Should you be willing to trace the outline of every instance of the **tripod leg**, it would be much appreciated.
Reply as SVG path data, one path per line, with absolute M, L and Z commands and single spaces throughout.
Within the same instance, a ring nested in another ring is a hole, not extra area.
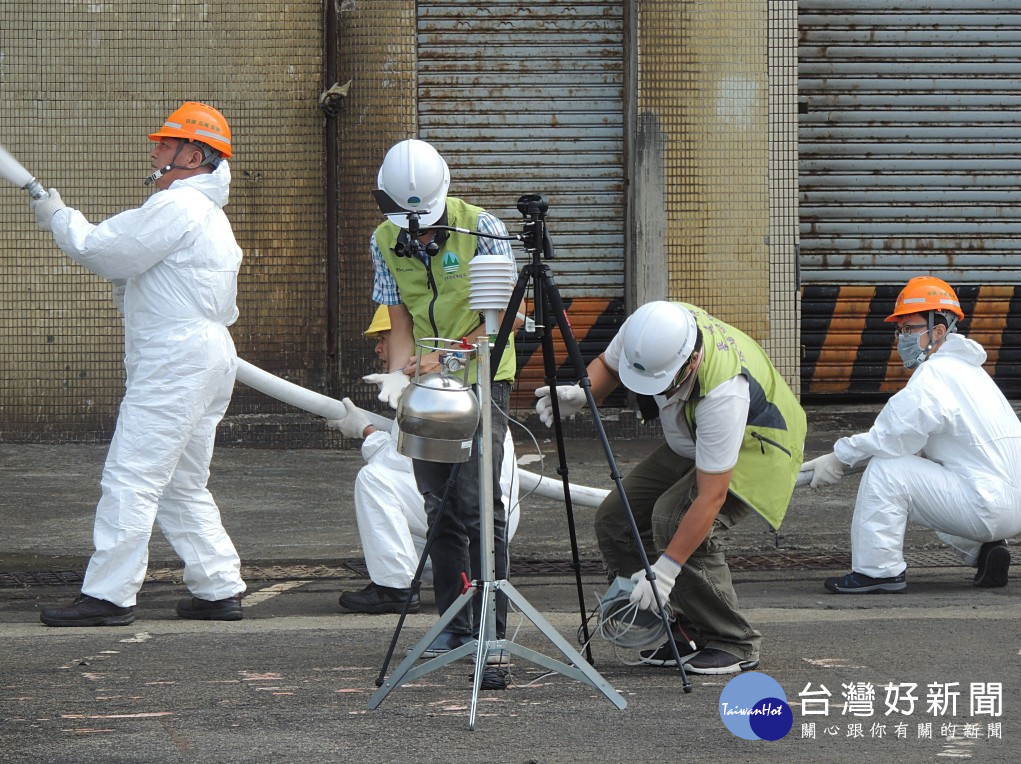
M 570 491 L 566 452 L 556 396 L 552 396 L 554 408 L 554 424 L 558 453 L 558 474 L 562 476 L 572 556 L 572 567 L 574 571 L 579 601 L 582 628 L 587 660 L 593 662 L 589 640 L 588 624 L 575 522 Z M 502 354 L 528 284 L 535 274 L 536 265 L 532 263 L 523 267 L 513 291 L 491 355 L 491 366 L 494 374 L 498 368 Z M 556 378 L 555 352 L 551 334 L 543 316 L 549 312 L 543 296 L 543 284 L 536 278 L 533 283 L 535 290 L 535 308 L 537 320 L 537 331 L 542 347 L 546 384 L 555 390 Z
M 525 266 L 520 273 L 512 293 L 491 352 L 491 367 L 493 377 L 497 373 L 503 353 L 506 347 L 520 308 L 524 293 L 530 278 L 531 270 L 530 266 Z
M 553 424 L 558 456 L 557 474 L 562 476 L 571 550 L 572 567 L 574 571 L 581 617 L 581 623 L 585 648 L 585 656 L 589 663 L 593 663 L 588 626 L 588 617 L 581 574 L 580 558 L 573 507 L 569 485 L 570 481 L 562 423 L 559 413 L 559 399 L 555 393 L 550 397 L 553 408 Z M 542 335 L 542 343 L 545 383 L 555 392 L 557 381 L 556 377 L 555 352 L 552 333 L 547 326 Z
M 443 614 L 440 618 L 411 650 L 392 675 L 388 677 L 372 696 L 368 706 L 370 710 L 377 708 L 391 691 L 402 685 L 468 655 L 476 649 L 472 640 L 422 664 L 416 665 L 417 661 L 436 637 L 458 616 L 461 611 L 470 606 L 475 590 L 473 585 L 467 589 Z
M 586 367 L 566 314 L 566 310 L 548 267 L 542 267 L 542 281 L 545 286 L 545 297 L 550 307 L 550 312 L 556 321 L 572 364 L 578 377 L 578 384 L 584 390 L 598 436 L 603 448 L 611 474 L 629 522 L 634 539 L 648 580 L 655 581 L 655 576 L 641 541 L 640 533 L 623 486 L 623 482 L 597 409 Z M 674 637 L 668 612 L 658 593 L 657 588 L 652 586 L 658 612 L 663 622 L 670 646 L 679 670 L 684 691 L 689 693 L 691 689 Z M 558 398 L 554 393 L 551 397 L 555 424 L 560 425 Z
M 421 583 L 421 579 L 437 530 L 442 519 L 442 508 L 446 505 L 460 470 L 461 464 L 457 462 L 452 468 L 446 483 L 441 501 L 441 510 L 437 515 L 437 522 L 430 525 L 423 550 L 409 590 L 409 594 L 404 604 L 400 615 L 381 669 L 376 681 L 377 688 L 382 686 L 400 634 L 407 616 L 412 597 L 419 588 Z
M 480 616 L 480 627 L 476 649 L 471 698 L 469 710 L 469 729 L 474 731 L 476 722 L 478 695 L 481 688 L 486 667 L 486 660 L 488 653 L 488 643 L 492 638 L 491 630 L 493 623 L 492 607 L 496 604 L 492 581 L 485 581 L 481 583 L 482 601 Z

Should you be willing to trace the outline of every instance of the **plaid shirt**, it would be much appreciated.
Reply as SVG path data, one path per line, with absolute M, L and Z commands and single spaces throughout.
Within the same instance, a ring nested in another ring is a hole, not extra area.
M 374 273 L 372 298 L 375 303 L 386 305 L 396 305 L 402 303 L 398 287 L 384 260 L 373 233 L 370 244 Z M 509 241 L 492 239 L 484 237 L 477 237 L 477 255 L 497 255 L 504 256 L 514 262 L 514 255 Z M 478 218 L 477 227 L 480 232 L 504 236 L 508 235 L 507 229 L 499 218 L 487 212 L 481 212 Z

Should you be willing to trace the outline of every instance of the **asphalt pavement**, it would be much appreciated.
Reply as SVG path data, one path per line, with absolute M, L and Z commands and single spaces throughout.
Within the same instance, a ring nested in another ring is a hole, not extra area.
M 243 562 L 248 589 L 243 622 L 192 622 L 175 616 L 174 602 L 185 595 L 179 563 L 157 530 L 152 538 L 149 573 L 130 627 L 53 629 L 39 623 L 40 608 L 73 600 L 91 548 L 91 526 L 106 445 L 0 445 L 0 758 L 5 762 L 733 762 L 927 762 L 947 758 L 1016 763 L 1021 745 L 1021 633 L 1017 574 L 1003 590 L 972 588 L 973 569 L 963 567 L 927 529 L 910 527 L 905 541 L 909 587 L 903 594 L 840 597 L 824 592 L 822 579 L 849 571 L 848 531 L 858 476 L 823 490 L 798 489 L 778 534 L 754 517 L 730 531 L 728 553 L 742 610 L 764 636 L 760 673 L 778 682 L 793 717 L 790 731 L 778 741 L 741 739 L 721 719 L 720 698 L 731 677 L 690 676 L 686 693 L 678 670 L 629 665 L 637 657 L 595 636 L 590 645 L 597 675 L 627 703 L 620 711 L 598 687 L 515 658 L 507 690 L 480 690 L 473 718 L 472 662 L 457 661 L 390 691 L 376 710 L 368 710 L 398 618 L 344 613 L 336 603 L 340 592 L 366 585 L 350 490 L 361 461 L 358 449 L 278 449 L 217 448 L 210 485 Z M 564 502 L 532 496 L 523 501 L 522 522 L 512 548 L 511 583 L 543 620 L 576 649 L 581 613 Z M 599 440 L 581 425 L 571 427 L 565 445 L 571 481 L 610 489 L 612 469 Z M 839 437 L 866 427 L 876 408 L 810 407 L 809 456 L 820 455 Z M 576 506 L 573 511 L 583 596 L 588 610 L 605 587 L 589 507 Z M 388 675 L 437 620 L 432 593 L 425 589 L 422 608 L 401 627 Z M 513 642 L 559 660 L 566 657 L 543 630 L 522 614 L 511 614 L 508 636 Z M 654 438 L 609 438 L 615 465 L 623 474 L 658 443 Z M 523 430 L 514 430 L 522 468 L 539 472 L 541 463 Z M 545 429 L 538 433 L 545 475 L 556 475 L 556 446 Z

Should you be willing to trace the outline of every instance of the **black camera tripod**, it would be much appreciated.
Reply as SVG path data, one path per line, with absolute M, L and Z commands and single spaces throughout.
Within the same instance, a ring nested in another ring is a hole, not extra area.
M 549 205 L 541 195 L 529 194 L 519 197 L 517 208 L 525 218 L 522 240 L 531 261 L 523 267 L 513 291 L 495 343 L 492 362 L 494 368 L 498 367 L 529 281 L 533 283 L 534 290 L 533 305 L 536 334 L 542 345 L 545 384 L 549 386 L 559 463 L 557 473 L 562 477 L 572 548 L 572 555 L 583 619 L 583 635 L 586 643 L 587 657 L 591 662 L 591 652 L 587 646 L 589 639 L 582 586 L 563 430 L 556 390 L 557 383 L 555 350 L 552 333 L 546 322 L 552 319 L 559 330 L 580 387 L 585 393 L 589 409 L 615 485 L 626 513 L 647 578 L 651 583 L 655 579 L 611 449 L 597 409 L 586 367 L 549 266 L 544 261 L 554 258 L 553 247 L 545 220 Z M 669 614 L 659 595 L 658 589 L 653 585 L 652 590 L 685 691 L 690 692 L 691 686 L 683 666 L 671 627 Z

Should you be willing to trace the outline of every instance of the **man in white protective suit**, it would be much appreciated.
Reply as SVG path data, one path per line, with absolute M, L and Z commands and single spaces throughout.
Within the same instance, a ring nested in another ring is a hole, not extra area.
M 206 487 L 216 428 L 230 402 L 237 365 L 236 351 L 227 327 L 237 320 L 237 280 L 242 254 L 222 208 L 227 204 L 230 180 L 231 132 L 223 114 L 206 104 L 186 102 L 149 138 L 157 143 L 150 155 L 153 171 L 144 182 L 159 189 L 143 205 L 93 225 L 78 211 L 65 206 L 55 190 L 31 204 L 40 228 L 51 232 L 61 250 L 80 265 L 112 282 L 114 299 L 124 316 L 126 387 L 103 473 L 94 527 L 94 548 L 78 598 L 69 607 L 43 609 L 40 619 L 49 626 L 116 626 L 130 624 L 147 567 L 149 541 L 154 520 L 184 563 L 183 581 L 193 596 L 177 603 L 177 615 L 189 619 L 235 621 L 242 619 L 241 596 L 246 587 L 240 576 L 240 559 L 222 524 L 218 508 Z
M 906 368 L 914 370 L 905 388 L 889 399 L 869 431 L 837 440 L 831 453 L 804 463 L 802 470 L 814 470 L 811 488 L 837 483 L 848 467 L 868 462 L 859 487 L 852 522 L 852 572 L 843 577 L 825 579 L 825 589 L 840 594 L 895 592 L 906 589 L 906 564 L 903 553 L 904 532 L 909 521 L 931 528 L 969 565 L 978 567 L 973 582 L 976 587 L 1003 587 L 1007 582 L 1011 555 L 1005 540 L 1021 531 L 1021 423 L 994 381 L 981 367 L 987 356 L 981 345 L 956 333 L 957 321 L 964 318 L 956 293 L 939 278 L 923 276 L 911 279 L 898 296 L 894 312 L 884 320 L 897 324 L 897 349 Z
M 426 540 L 428 525 L 422 494 L 418 490 L 411 459 L 396 451 L 396 429 L 390 432 L 376 429 L 363 411 L 344 398 L 348 414 L 344 419 L 327 421 L 329 426 L 339 429 L 347 437 L 365 439 L 360 450 L 366 463 L 356 477 L 354 491 L 356 519 L 370 581 L 364 589 L 340 594 L 340 605 L 350 611 L 365 613 L 400 613 L 407 599 Z M 505 439 L 500 484 L 508 511 L 508 540 L 513 538 L 520 516 L 518 497 L 519 489 L 513 442 L 509 430 Z M 380 305 L 364 335 L 376 340 L 375 353 L 386 369 L 389 364 L 389 337 L 391 329 L 388 306 Z M 421 606 L 417 589 L 412 597 L 409 612 L 417 612 Z

